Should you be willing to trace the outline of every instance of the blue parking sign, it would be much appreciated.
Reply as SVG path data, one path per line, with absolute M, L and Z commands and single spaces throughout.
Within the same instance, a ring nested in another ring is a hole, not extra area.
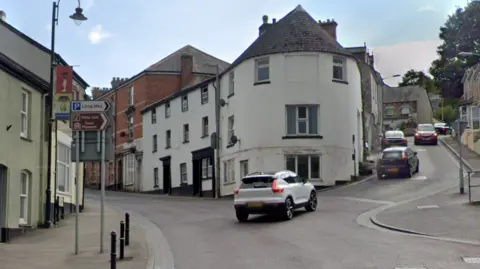
M 81 109 L 81 102 L 72 102 L 71 105 L 71 110 L 74 111 L 80 111 Z

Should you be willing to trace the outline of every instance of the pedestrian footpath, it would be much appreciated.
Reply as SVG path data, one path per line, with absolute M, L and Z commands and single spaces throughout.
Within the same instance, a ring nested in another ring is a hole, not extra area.
M 478 203 L 469 204 L 469 190 L 465 180 L 465 194 L 460 194 L 458 186 L 452 188 L 443 192 L 404 204 L 392 207 L 379 213 L 370 219 L 376 224 L 385 228 L 402 232 L 454 239 L 459 241 L 480 243 L 480 227 L 477 222 L 480 218 L 480 209 Z M 463 160 L 467 170 L 476 171 L 480 171 L 480 156 L 463 145 L 462 152 Z M 459 154 L 460 144 L 449 136 L 441 138 L 440 142 L 458 159 Z M 470 193 L 473 201 L 480 201 L 480 187 L 476 188 L 472 188 Z M 473 182 L 479 178 L 474 178 Z M 474 176 L 478 177 L 478 173 Z
M 119 247 L 120 221 L 124 220 L 124 215 L 105 207 L 105 235 L 103 239 L 104 245 L 104 253 L 100 254 L 100 207 L 97 201 L 86 201 L 85 211 L 79 215 L 80 228 L 79 233 L 79 254 L 74 256 L 75 224 L 75 218 L 73 214 L 60 222 L 58 227 L 50 229 L 38 229 L 12 239 L 8 244 L 0 244 L 0 268 L 5 269 L 29 268 L 36 269 L 88 269 L 93 268 L 97 269 L 110 268 L 110 233 L 114 230 L 118 233 L 117 244 L 117 257 L 118 259 Z M 125 247 L 125 259 L 117 262 L 117 269 L 141 269 L 146 268 L 148 260 L 148 251 L 145 231 L 132 219 L 130 225 L 130 245 Z

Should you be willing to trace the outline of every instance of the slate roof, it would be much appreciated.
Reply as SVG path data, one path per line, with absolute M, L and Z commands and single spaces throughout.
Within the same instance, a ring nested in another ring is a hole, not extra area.
M 313 18 L 303 9 L 301 5 L 298 6 L 277 22 L 273 24 L 267 29 L 265 33 L 260 36 L 232 63 L 232 67 L 248 59 L 269 54 L 296 52 L 326 52 L 340 54 L 347 56 L 352 55 L 344 48 L 320 26 L 319 22 Z
M 202 51 L 190 45 L 187 45 L 176 51 L 154 64 L 147 68 L 146 71 L 174 72 L 181 72 L 181 54 L 187 54 L 193 56 L 193 72 L 199 73 L 216 74 L 216 64 L 218 64 L 220 68 L 220 72 L 224 71 L 230 64 L 213 56 Z
M 425 89 L 419 86 L 406 86 L 402 87 L 395 87 L 385 88 L 383 92 L 383 103 L 401 102 L 416 101 L 421 100 L 422 96 L 428 99 L 427 93 Z
M 11 59 L 2 53 L 0 51 L 0 69 L 23 82 L 28 84 L 37 90 L 43 93 L 47 93 L 49 89 L 49 83 L 22 66 Z

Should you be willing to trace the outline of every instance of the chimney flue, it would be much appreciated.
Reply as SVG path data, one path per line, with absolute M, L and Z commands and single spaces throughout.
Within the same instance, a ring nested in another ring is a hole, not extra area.
M 6 22 L 6 13 L 2 10 L 0 10 L 0 20 Z
M 325 21 L 319 21 L 320 26 L 334 39 L 337 40 L 337 38 L 336 29 L 338 24 L 333 20 L 328 19 Z

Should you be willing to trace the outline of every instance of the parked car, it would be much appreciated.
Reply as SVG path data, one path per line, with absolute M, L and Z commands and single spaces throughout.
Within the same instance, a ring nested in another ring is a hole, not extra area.
M 438 136 L 436 132 L 433 124 L 419 124 L 417 128 L 416 133 L 414 139 L 414 144 L 417 145 L 424 144 L 437 145 L 438 143 Z
M 307 180 L 301 178 L 295 173 L 288 170 L 274 172 L 260 172 L 252 173 L 242 178 L 240 187 L 234 193 L 234 206 L 238 221 L 243 222 L 247 221 L 250 214 L 272 214 L 279 215 L 286 220 L 293 219 L 293 210 L 304 207 L 309 212 L 315 211 L 317 207 L 317 196 L 314 185 Z
M 452 128 L 445 123 L 435 123 L 434 125 L 435 131 L 438 133 L 436 134 L 447 135 L 452 133 Z
M 394 130 L 396 131 L 386 131 L 382 141 L 382 150 L 389 147 L 394 146 L 408 146 L 408 143 L 403 132 L 399 130 Z
M 416 152 L 411 149 L 407 147 L 392 147 L 383 150 L 380 158 L 377 164 L 377 178 L 380 180 L 384 179 L 390 176 L 405 176 L 408 178 L 412 177 L 413 174 L 419 172 L 419 160 Z

